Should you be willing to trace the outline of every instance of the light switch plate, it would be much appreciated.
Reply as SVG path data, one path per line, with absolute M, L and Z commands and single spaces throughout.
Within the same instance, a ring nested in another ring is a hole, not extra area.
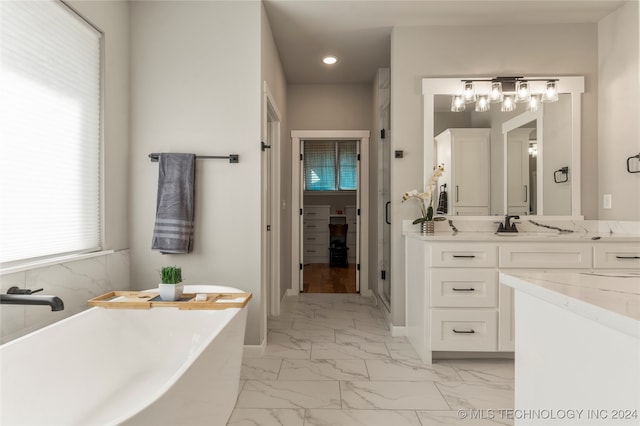
M 612 207 L 612 195 L 610 194 L 604 194 L 603 199 L 603 208 L 606 209 L 611 209 Z

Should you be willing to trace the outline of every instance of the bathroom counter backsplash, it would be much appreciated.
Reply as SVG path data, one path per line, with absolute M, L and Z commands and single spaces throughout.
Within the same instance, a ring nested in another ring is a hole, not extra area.
M 492 241 L 513 241 L 517 240 L 538 241 L 562 240 L 567 241 L 581 241 L 640 242 L 640 221 L 602 221 L 533 216 L 522 217 L 513 221 L 516 225 L 519 232 L 512 235 L 497 234 L 498 223 L 504 223 L 504 216 L 496 216 L 494 217 L 471 217 L 447 218 L 447 220 L 435 222 L 435 234 L 423 237 L 419 232 L 418 226 L 412 224 L 410 220 L 404 220 L 403 225 L 403 233 L 408 236 L 447 240 Z

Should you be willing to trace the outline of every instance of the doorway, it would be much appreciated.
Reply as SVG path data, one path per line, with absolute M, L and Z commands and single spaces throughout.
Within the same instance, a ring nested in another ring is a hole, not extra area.
M 361 282 L 366 282 L 368 233 L 361 230 L 368 229 L 368 212 L 362 206 L 368 206 L 368 153 L 369 131 L 292 131 L 292 205 L 294 214 L 292 218 L 292 287 L 293 292 L 362 293 L 371 295 L 367 284 L 361 289 Z

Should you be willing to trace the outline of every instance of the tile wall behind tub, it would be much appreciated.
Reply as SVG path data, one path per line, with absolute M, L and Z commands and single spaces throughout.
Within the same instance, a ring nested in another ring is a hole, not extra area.
M 39 294 L 55 295 L 63 300 L 65 307 L 63 311 L 54 312 L 47 306 L 0 305 L 0 321 L 1 332 L 0 343 L 4 343 L 87 309 L 87 300 L 113 290 L 130 290 L 129 269 L 130 262 L 129 250 L 123 250 L 105 255 L 4 275 L 0 277 L 0 291 L 5 294 L 7 289 L 13 286 L 33 289 L 44 288 Z

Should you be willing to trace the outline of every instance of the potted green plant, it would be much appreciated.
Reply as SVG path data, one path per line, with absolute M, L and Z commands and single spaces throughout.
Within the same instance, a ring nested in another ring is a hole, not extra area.
M 181 268 L 174 266 L 166 266 L 161 269 L 161 282 L 159 285 L 160 298 L 164 301 L 174 301 L 179 299 L 183 293 L 184 287 L 182 284 L 182 279 Z

